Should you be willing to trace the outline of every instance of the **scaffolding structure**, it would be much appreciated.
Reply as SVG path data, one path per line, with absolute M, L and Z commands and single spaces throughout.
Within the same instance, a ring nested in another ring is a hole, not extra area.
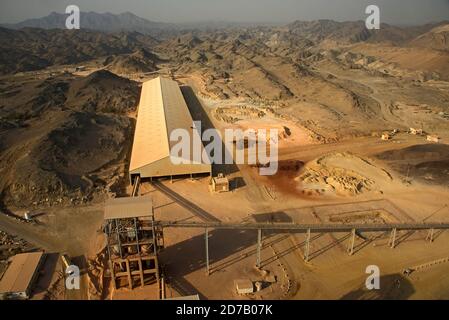
M 164 245 L 162 227 L 155 225 L 152 200 L 150 196 L 144 196 L 140 197 L 118 198 L 106 200 L 104 219 L 105 220 L 104 231 L 107 237 L 107 250 L 109 262 L 109 268 L 113 285 L 115 289 L 126 287 L 132 289 L 139 285 L 143 287 L 150 284 L 157 283 L 160 287 L 160 273 L 158 259 L 158 252 Z

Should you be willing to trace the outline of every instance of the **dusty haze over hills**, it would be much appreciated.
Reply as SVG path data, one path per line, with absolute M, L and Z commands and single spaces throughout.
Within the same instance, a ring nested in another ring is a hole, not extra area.
M 16 23 L 26 19 L 42 17 L 52 12 L 64 13 L 66 6 L 71 4 L 78 5 L 82 11 L 109 12 L 116 14 L 126 12 L 131 12 L 149 20 L 176 23 L 212 21 L 251 22 L 269 22 L 286 23 L 298 20 L 330 19 L 340 21 L 351 21 L 365 19 L 365 7 L 370 4 L 376 4 L 380 6 L 382 13 L 382 21 L 391 24 L 421 24 L 449 19 L 449 0 L 429 0 L 425 1 L 417 0 L 378 0 L 374 2 L 366 0 L 304 0 L 300 1 L 286 0 L 230 0 L 226 1 L 210 0 L 176 0 L 172 1 L 152 0 L 132 0 L 128 1 L 110 0 L 98 0 L 94 1 L 84 0 L 39 0 L 35 1 L 19 0 L 2 0 L 0 4 L 0 23 Z

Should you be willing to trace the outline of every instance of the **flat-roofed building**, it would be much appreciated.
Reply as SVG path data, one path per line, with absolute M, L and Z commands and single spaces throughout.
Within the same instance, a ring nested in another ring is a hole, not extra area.
M 40 268 L 44 260 L 44 252 L 33 252 L 31 253 L 24 253 L 16 255 L 10 258 L 10 263 L 6 271 L 0 280 L 0 299 L 26 299 L 30 298 L 33 286 L 38 276 Z
M 154 213 L 153 212 L 153 204 L 152 197 L 148 195 L 145 196 L 135 197 L 114 198 L 106 200 L 104 210 L 104 220 L 123 219 L 139 217 L 152 217 Z
M 143 83 L 139 105 L 129 170 L 131 180 L 136 176 L 143 178 L 148 178 L 211 173 L 211 165 L 202 161 L 193 161 L 193 155 L 175 155 L 179 158 L 186 160 L 190 163 L 174 164 L 170 156 L 170 150 L 179 141 L 170 141 L 170 135 L 174 129 L 185 129 L 190 135 L 190 150 L 192 151 L 193 140 L 200 141 L 200 133 L 193 125 L 193 120 L 178 84 L 174 80 L 159 77 Z M 204 148 L 202 142 L 201 152 Z

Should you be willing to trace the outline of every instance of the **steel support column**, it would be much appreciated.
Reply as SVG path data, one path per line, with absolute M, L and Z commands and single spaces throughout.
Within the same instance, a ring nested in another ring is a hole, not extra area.
M 143 288 L 145 285 L 144 277 L 143 266 L 141 258 L 139 258 L 138 262 L 140 278 L 141 280 L 141 287 Z
M 166 299 L 165 286 L 165 277 L 161 277 L 161 299 L 164 300 Z
M 206 274 L 209 275 L 210 273 L 209 262 L 209 258 L 208 241 L 208 228 L 205 228 L 205 241 L 206 265 Z
M 304 258 L 304 259 L 307 263 L 309 260 L 310 245 L 311 231 L 309 228 L 307 231 L 306 242 L 306 244 Z
M 349 255 L 353 255 L 354 253 L 354 248 L 356 232 L 356 229 L 352 229 L 351 234 L 349 247 L 348 245 L 348 251 Z
M 258 234 L 257 251 L 257 259 L 256 264 L 257 268 L 260 268 L 261 266 L 261 248 L 262 234 L 262 230 L 260 229 L 258 229 Z
M 152 234 L 153 246 L 154 256 L 157 256 L 158 250 L 157 241 L 156 230 L 155 226 L 154 213 L 151 217 L 151 224 Z
M 432 243 L 434 240 L 434 229 L 430 229 L 427 238 L 429 241 L 430 242 Z
M 120 234 L 118 222 L 118 219 L 113 220 L 115 221 L 116 229 L 117 239 L 119 248 L 120 258 L 124 259 L 123 258 L 122 247 L 120 238 Z
M 109 265 L 111 272 L 113 287 L 116 291 L 117 287 L 116 280 L 114 269 L 114 264 L 111 259 L 110 257 L 109 264 Z
M 126 259 L 125 262 L 126 266 L 127 274 L 129 285 L 129 289 L 133 290 L 131 289 L 133 289 L 132 274 L 131 276 L 130 264 L 128 259 Z
M 134 218 L 134 224 L 136 240 L 137 252 L 139 256 L 140 254 L 140 249 L 138 233 L 137 220 L 137 218 Z
M 398 229 L 394 228 L 392 230 L 390 242 L 390 246 L 391 248 L 395 248 L 396 244 L 396 236 L 397 230 Z

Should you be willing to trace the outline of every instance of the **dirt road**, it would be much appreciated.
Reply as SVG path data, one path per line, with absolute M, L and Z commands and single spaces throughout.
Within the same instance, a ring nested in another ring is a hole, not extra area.
M 0 230 L 12 235 L 17 236 L 47 251 L 59 252 L 60 246 L 60 242 L 56 241 L 56 239 L 49 239 L 39 226 L 33 225 L 29 223 L 18 221 L 0 212 Z
M 23 239 L 46 252 L 53 253 L 68 253 L 71 257 L 73 261 L 80 269 L 81 276 L 80 283 L 81 289 L 77 290 L 67 291 L 65 298 L 72 300 L 84 300 L 88 298 L 87 295 L 88 282 L 87 275 L 87 259 L 92 237 L 94 237 L 99 224 L 103 218 L 99 207 L 94 205 L 82 208 L 49 208 L 47 214 L 38 218 L 39 222 L 35 223 L 29 223 L 17 220 L 0 211 L 0 230 Z
M 299 159 L 303 161 L 310 161 L 331 152 L 351 152 L 361 156 L 371 156 L 375 154 L 390 150 L 406 148 L 407 147 L 418 144 L 425 144 L 426 142 L 423 137 L 413 136 L 403 133 L 396 136 L 393 140 L 387 141 L 383 141 L 378 137 L 362 137 L 340 142 L 327 144 L 322 144 L 284 148 L 279 150 L 279 158 L 282 160 Z

